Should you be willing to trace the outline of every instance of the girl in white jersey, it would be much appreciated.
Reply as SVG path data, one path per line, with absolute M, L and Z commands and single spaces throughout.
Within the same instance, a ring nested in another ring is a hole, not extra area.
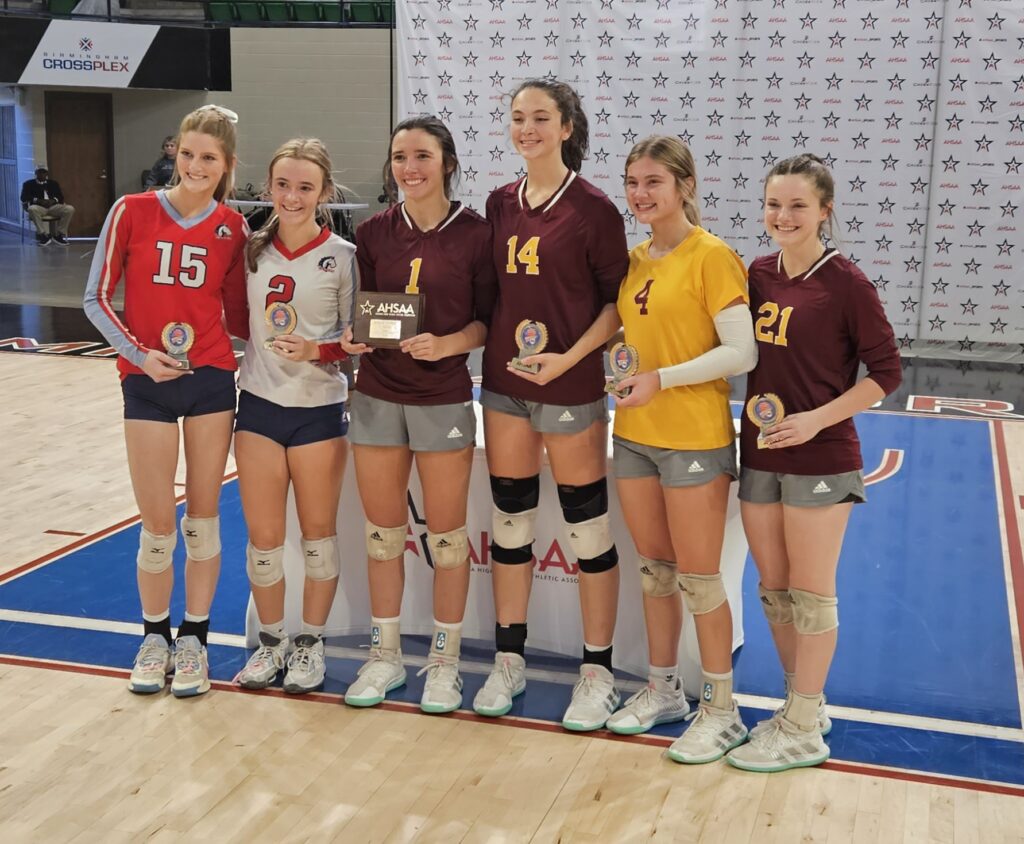
M 235 433 L 235 450 L 243 509 L 248 529 L 247 570 L 260 623 L 260 645 L 235 680 L 245 688 L 266 688 L 287 665 L 284 690 L 296 694 L 321 687 L 325 673 L 322 633 L 337 589 L 339 565 L 335 524 L 347 451 L 345 409 L 348 383 L 339 363 L 345 357 L 337 340 L 350 321 L 355 276 L 354 247 L 318 222 L 318 206 L 334 194 L 330 160 L 324 144 L 314 139 L 294 139 L 279 147 L 269 167 L 269 188 L 274 215 L 249 241 L 247 252 L 247 287 L 249 310 L 249 337 L 239 377 L 240 394 Z M 283 564 L 288 484 L 293 487 L 300 526 L 305 573 L 302 626 L 290 657 L 284 618 L 285 585 Z

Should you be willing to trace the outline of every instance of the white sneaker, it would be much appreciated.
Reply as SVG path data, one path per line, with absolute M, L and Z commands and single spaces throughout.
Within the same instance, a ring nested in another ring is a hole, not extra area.
M 190 697 L 206 693 L 210 688 L 207 651 L 196 636 L 184 636 L 177 639 L 175 643 L 175 672 L 171 687 L 172 694 L 176 697 Z
M 315 635 L 303 634 L 295 638 L 295 649 L 288 661 L 286 674 L 283 685 L 284 691 L 291 694 L 300 694 L 313 691 L 323 686 L 326 672 L 323 640 Z
M 614 676 L 609 670 L 600 665 L 583 663 L 580 669 L 580 678 L 574 686 L 570 703 L 563 717 L 562 726 L 570 731 L 590 731 L 601 729 L 618 706 L 621 700 L 620 695 L 614 685 Z
M 150 633 L 144 639 L 135 658 L 128 689 L 137 694 L 152 694 L 165 689 L 167 674 L 171 671 L 172 661 L 172 651 L 163 635 L 156 633 Z
M 689 764 L 700 764 L 715 761 L 746 740 L 748 732 L 739 715 L 738 707 L 734 703 L 731 709 L 714 708 L 704 704 L 700 705 L 691 723 L 679 739 L 672 744 L 667 753 L 670 758 L 677 762 Z
M 781 717 L 775 721 L 770 729 L 760 733 L 747 744 L 732 751 L 726 758 L 731 765 L 744 770 L 756 772 L 777 772 L 799 767 L 807 767 L 821 764 L 829 758 L 830 751 L 818 729 L 803 730 Z
M 775 722 L 781 719 L 784 706 L 780 706 L 773 714 L 770 718 L 759 721 L 749 732 L 749 737 L 751 740 L 760 734 L 771 730 Z M 823 694 L 818 708 L 817 721 L 818 727 L 823 737 L 828 735 L 832 729 L 832 722 L 827 712 L 825 700 L 825 696 Z
M 234 678 L 233 682 L 246 689 L 262 689 L 271 685 L 285 665 L 289 644 L 287 634 L 279 640 L 270 634 L 261 631 L 259 635 L 260 646 L 250 657 L 244 667 Z
M 606 727 L 611 731 L 619 734 L 632 735 L 647 732 L 656 725 L 684 720 L 689 711 L 689 706 L 683 693 L 681 684 L 677 679 L 675 690 L 658 689 L 653 682 L 648 684 L 626 701 L 622 708 L 612 714 L 607 720 Z
M 458 661 L 437 657 L 428 662 L 416 675 L 427 675 L 420 703 L 421 710 L 427 713 L 438 714 L 448 713 L 459 709 L 462 704 L 462 693 L 463 683 L 459 673 Z
M 474 697 L 473 708 L 476 713 L 488 717 L 498 717 L 507 714 L 512 707 L 513 699 L 524 692 L 526 687 L 525 670 L 525 659 L 520 655 L 509 652 L 496 652 L 495 663 L 485 683 Z
M 370 658 L 359 669 L 357 677 L 347 690 L 344 699 L 347 704 L 358 707 L 371 707 L 383 702 L 387 693 L 404 685 L 406 681 L 406 672 L 401 662 L 400 652 L 386 652 L 380 649 L 370 648 Z

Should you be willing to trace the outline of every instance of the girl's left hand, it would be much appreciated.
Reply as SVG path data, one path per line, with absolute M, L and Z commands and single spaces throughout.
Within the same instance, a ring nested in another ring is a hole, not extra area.
M 621 380 L 618 384 L 619 389 L 631 388 L 629 395 L 624 398 L 619 398 L 616 394 L 615 399 L 616 407 L 640 407 L 648 403 L 661 388 L 660 375 L 656 370 L 648 372 L 639 373 Z
M 439 337 L 429 333 L 421 333 L 401 342 L 400 350 L 408 354 L 414 359 L 428 361 L 436 361 L 448 356 L 446 337 Z
M 522 358 L 523 364 L 539 364 L 541 369 L 535 374 L 518 370 L 508 366 L 509 371 L 526 380 L 539 385 L 546 385 L 560 376 L 570 369 L 572 364 L 567 355 L 556 353 L 541 353 Z
M 272 348 L 275 353 L 288 360 L 295 361 L 319 360 L 319 347 L 317 343 L 306 339 L 298 335 L 290 334 L 274 337 Z
M 764 432 L 764 438 L 770 448 L 783 448 L 800 445 L 814 438 L 823 427 L 814 411 L 807 411 L 787 416 L 779 423 Z

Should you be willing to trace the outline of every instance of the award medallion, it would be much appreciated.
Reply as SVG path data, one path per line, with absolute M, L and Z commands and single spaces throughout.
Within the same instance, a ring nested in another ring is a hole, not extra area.
M 769 429 L 783 420 L 785 416 L 785 410 L 782 400 L 776 395 L 771 393 L 753 395 L 746 405 L 746 413 L 751 422 L 760 429 L 757 439 L 758 448 L 768 448 L 765 438 L 766 429 Z
M 626 378 L 636 374 L 639 369 L 639 358 L 637 348 L 624 342 L 615 343 L 609 353 L 609 362 L 613 375 L 613 380 L 605 384 L 605 392 L 612 394 L 620 398 L 625 398 L 631 391 L 632 387 L 620 388 L 619 383 Z
M 523 319 L 518 325 L 515 332 L 515 340 L 519 351 L 509 364 L 512 368 L 519 371 L 535 374 L 539 372 L 540 368 L 539 364 L 522 364 L 522 359 L 531 355 L 539 354 L 547 345 L 549 336 L 545 323 Z
M 272 336 L 264 341 L 264 348 L 272 349 L 274 341 L 277 337 L 294 333 L 298 321 L 296 312 L 293 306 L 284 302 L 276 302 L 269 305 L 265 312 L 265 322 L 271 328 Z
M 187 357 L 187 353 L 192 347 L 195 341 L 195 331 L 191 325 L 181 322 L 173 322 L 167 324 L 162 331 L 161 337 L 165 350 L 177 363 L 178 368 L 184 370 L 191 369 L 191 365 Z

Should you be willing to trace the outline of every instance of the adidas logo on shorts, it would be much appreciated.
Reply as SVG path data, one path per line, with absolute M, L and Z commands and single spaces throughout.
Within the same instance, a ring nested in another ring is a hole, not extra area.
M 567 408 L 561 415 L 558 420 L 560 422 L 571 422 L 575 421 L 575 418 Z
M 460 438 L 463 436 L 461 432 L 457 426 L 453 426 L 447 435 L 447 439 L 453 439 Z
M 706 470 L 700 465 L 698 461 L 694 460 L 690 465 L 688 469 L 688 473 L 698 473 Z
M 822 480 L 815 486 L 813 490 L 813 494 L 819 494 L 828 493 L 832 491 L 830 487 Z

